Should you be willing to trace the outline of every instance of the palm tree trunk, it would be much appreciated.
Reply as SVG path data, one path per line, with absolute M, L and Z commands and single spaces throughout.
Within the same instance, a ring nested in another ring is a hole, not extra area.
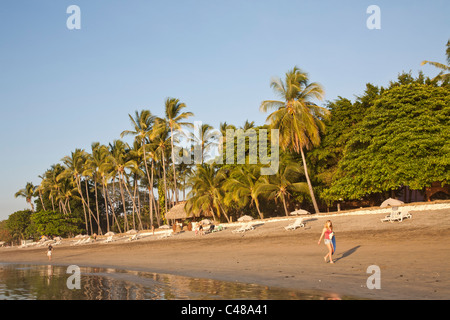
M 79 193 L 82 201 L 83 208 L 85 219 L 86 228 L 86 232 L 89 233 L 89 231 L 87 215 L 85 206 L 85 202 L 83 194 L 82 195 L 81 183 L 78 178 L 79 177 L 75 177 L 75 180 L 77 187 Z M 53 199 L 52 197 L 52 203 L 53 209 L 54 211 L 54 206 Z
M 72 214 L 70 203 L 70 201 L 68 197 L 66 200 L 67 206 L 69 210 L 69 213 Z
M 123 189 L 121 181 L 121 173 L 119 173 L 119 185 L 122 198 L 123 207 L 124 219 L 124 230 L 125 232 L 128 231 L 128 223 L 126 209 L 126 204 Z
M 314 207 L 316 213 L 320 213 L 316 200 L 314 194 L 313 190 L 308 173 L 305 156 L 303 150 L 303 148 L 300 148 L 303 164 L 304 169 L 310 194 Z
M 85 181 L 86 193 L 87 201 L 87 205 L 89 216 L 90 225 L 91 231 L 91 235 L 93 232 L 92 220 L 91 215 L 90 204 L 88 188 L 88 184 L 86 180 Z M 80 183 L 81 185 L 81 182 Z M 92 214 L 93 216 L 93 213 Z
M 287 216 L 289 215 L 286 204 L 285 197 L 286 196 L 282 195 L 283 204 L 286 216 Z
M 31 211 L 34 212 L 34 205 L 32 203 L 31 199 L 27 199 L 27 201 L 30 205 L 31 207 Z
M 39 192 L 39 196 L 41 203 L 42 206 L 44 211 L 46 211 L 46 208 L 45 208 L 42 196 L 42 193 L 40 189 Z
M 149 189 L 149 209 L 150 221 L 150 225 L 154 224 L 153 223 L 153 208 L 152 204 L 153 190 L 153 159 L 151 160 L 152 162 L 152 167 L 151 178 L 150 178 L 147 161 L 146 156 L 145 147 L 145 143 L 143 147 L 144 149 L 144 163 L 146 171 L 147 178 L 150 185 L 148 189 Z
M 98 201 L 97 187 L 97 183 L 94 179 L 95 198 L 96 200 L 96 208 L 98 224 L 98 234 L 101 235 L 102 235 L 102 232 L 100 224 L 99 210 Z
M 126 190 L 132 202 L 133 208 L 133 229 L 136 229 L 135 219 L 134 215 L 136 211 L 137 213 L 137 208 L 136 206 L 134 197 L 131 194 L 128 188 L 127 183 L 126 183 L 124 178 L 122 174 L 122 180 Z
M 102 191 L 105 203 L 105 210 L 106 218 L 107 230 L 107 234 L 110 230 L 109 221 L 108 206 L 108 202 L 106 196 L 106 185 L 104 181 L 104 178 L 102 178 Z
M 165 164 L 165 160 L 164 153 L 162 153 L 163 167 L 163 174 L 164 186 L 164 190 L 165 200 L 164 198 L 165 204 L 165 208 L 164 217 L 166 213 L 167 214 L 168 209 L 167 202 L 167 190 L 166 175 Z
M 136 214 L 138 218 L 139 222 L 139 229 L 141 230 L 143 229 L 140 214 L 139 196 L 139 193 L 137 199 L 138 204 L 136 206 Z M 137 175 L 135 175 L 134 184 L 134 192 L 133 197 L 135 204 L 136 202 L 136 196 L 138 189 L 137 178 L 136 180 Z
M 255 201 L 255 205 L 259 214 L 260 218 L 263 219 L 264 219 L 264 215 L 263 214 L 260 210 L 258 200 L 253 200 Z
M 222 209 L 223 212 L 229 224 L 230 222 L 230 220 L 226 212 L 223 208 L 220 202 L 218 202 L 219 207 L 218 209 L 218 213 L 220 213 L 219 208 Z
M 171 131 L 171 141 L 172 159 L 174 184 L 175 202 L 176 203 L 178 203 L 178 196 L 177 187 L 176 174 L 175 163 L 174 150 L 173 133 L 173 128 L 172 126 L 170 127 Z
M 111 207 L 112 215 L 113 215 L 111 225 L 112 226 L 114 222 L 115 221 L 119 231 L 119 233 L 122 233 L 121 229 L 116 216 L 113 204 L 106 191 L 105 191 L 107 199 L 108 199 L 109 205 Z M 115 190 L 115 184 L 113 179 L 113 193 Z

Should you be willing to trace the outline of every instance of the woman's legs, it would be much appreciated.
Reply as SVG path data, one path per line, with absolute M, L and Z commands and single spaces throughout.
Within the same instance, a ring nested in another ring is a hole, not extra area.
M 328 256 L 330 260 L 330 263 L 334 263 L 332 259 L 333 249 L 333 247 L 331 243 L 327 243 L 326 245 L 328 250 L 328 252 L 326 256 L 325 255 L 324 259 L 326 263 Z

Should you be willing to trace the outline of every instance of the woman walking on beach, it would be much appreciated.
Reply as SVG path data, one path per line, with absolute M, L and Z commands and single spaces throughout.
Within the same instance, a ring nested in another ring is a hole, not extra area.
M 51 260 L 51 259 L 53 248 L 51 244 L 49 244 L 48 246 L 47 255 L 50 262 Z
M 328 256 L 331 264 L 333 264 L 332 255 L 334 253 L 334 249 L 332 241 L 332 237 L 334 236 L 333 230 L 333 226 L 331 220 L 327 220 L 322 231 L 322 233 L 318 242 L 319 245 L 323 236 L 324 238 L 324 243 L 328 250 L 328 252 L 324 259 L 326 263 L 327 261 Z

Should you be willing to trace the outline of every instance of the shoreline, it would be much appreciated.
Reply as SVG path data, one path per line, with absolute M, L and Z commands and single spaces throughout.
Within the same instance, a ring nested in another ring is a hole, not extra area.
M 51 264 L 60 265 L 74 264 L 84 267 L 104 267 L 227 281 L 234 281 L 302 291 L 318 290 L 343 296 L 373 299 L 450 299 L 450 290 L 446 285 L 450 280 L 447 263 L 450 259 L 450 236 L 447 231 L 450 225 L 450 209 L 411 211 L 413 218 L 398 222 L 379 222 L 386 214 L 380 213 L 353 215 L 313 215 L 303 216 L 306 220 L 306 227 L 287 232 L 284 228 L 296 217 L 269 222 L 254 220 L 255 229 L 244 233 L 231 233 L 237 226 L 229 226 L 225 230 L 202 236 L 195 236 L 194 232 L 185 232 L 166 238 L 150 236 L 132 242 L 120 241 L 72 246 L 65 244 L 55 246 Z M 0 262 L 36 264 L 49 264 L 44 247 L 33 248 L 0 248 Z M 337 242 L 337 250 L 333 257 L 335 264 L 324 263 L 323 256 L 327 253 L 324 244 L 316 245 L 324 223 L 324 217 L 333 221 Z M 366 285 L 371 273 L 367 273 L 367 268 L 372 265 L 380 266 L 381 289 L 369 289 Z

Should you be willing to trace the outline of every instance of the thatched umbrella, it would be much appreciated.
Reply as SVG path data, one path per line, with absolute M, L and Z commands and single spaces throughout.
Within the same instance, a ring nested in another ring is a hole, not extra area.
M 292 215 L 306 215 L 311 213 L 307 211 L 302 209 L 298 209 L 300 210 L 296 210 L 290 213 Z
M 253 220 L 253 217 L 252 217 L 248 215 L 245 215 L 241 217 L 237 220 L 240 222 L 250 221 Z
M 389 198 L 383 202 L 380 206 L 380 207 L 384 208 L 382 207 L 394 206 L 398 206 L 403 204 L 405 203 L 401 201 L 396 199 L 390 198 Z

